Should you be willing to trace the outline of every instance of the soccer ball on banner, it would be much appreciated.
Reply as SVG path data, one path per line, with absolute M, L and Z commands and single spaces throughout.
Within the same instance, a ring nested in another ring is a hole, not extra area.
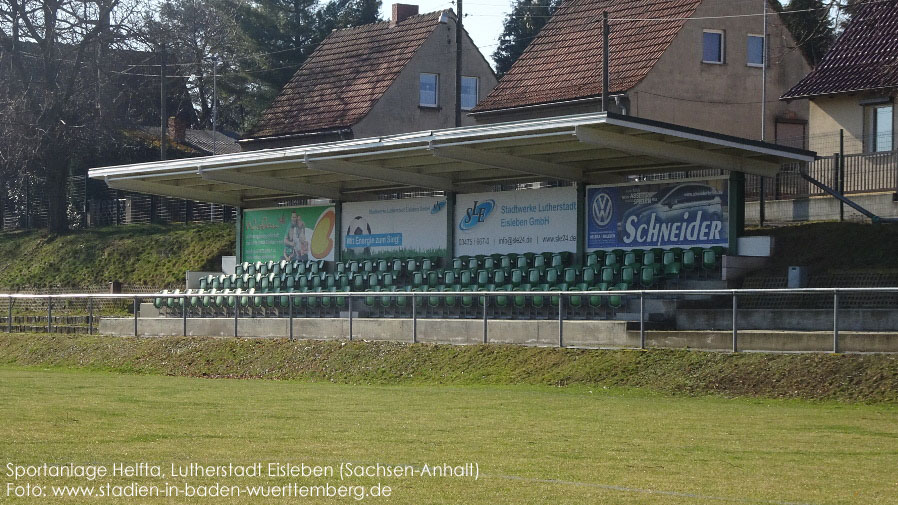
M 346 235 L 369 235 L 373 233 L 370 225 L 364 216 L 356 216 L 351 219 L 346 230 Z M 370 247 L 364 247 L 364 255 L 370 255 Z

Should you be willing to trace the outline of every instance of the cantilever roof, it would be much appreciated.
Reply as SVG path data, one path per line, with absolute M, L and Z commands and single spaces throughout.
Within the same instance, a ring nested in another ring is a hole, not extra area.
M 602 13 L 606 10 L 612 20 L 609 45 L 612 54 L 609 62 L 610 92 L 624 91 L 633 87 L 647 75 L 684 25 L 684 18 L 691 16 L 702 0 L 567 0 L 560 7 L 490 94 L 478 104 L 474 111 L 479 112 L 598 96 L 602 93 L 603 46 L 602 41 Z M 629 21 L 633 19 L 654 19 L 673 18 L 668 21 Z M 613 23 L 613 19 L 627 19 L 627 22 Z
M 92 169 L 89 177 L 104 180 L 113 188 L 250 208 L 268 206 L 275 202 L 300 196 L 338 200 L 373 200 L 382 192 L 441 191 L 474 192 L 495 190 L 498 185 L 551 180 L 563 180 L 585 183 L 627 182 L 627 175 L 705 168 L 769 175 L 777 174 L 781 163 L 816 159 L 813 152 L 744 139 L 649 120 L 613 114 L 598 113 L 421 132 L 383 137 L 245 152 L 235 154 Z
M 878 0 L 865 3 L 816 68 L 790 90 L 783 95 L 782 99 L 808 98 L 817 96 L 894 88 L 898 87 L 898 0 Z
M 363 118 L 383 95 L 415 53 L 439 25 L 439 19 L 445 10 L 410 17 L 393 26 L 388 21 L 335 31 L 328 35 L 291 79 L 261 118 L 258 124 L 246 137 L 250 139 L 255 138 L 274 137 L 350 127 Z

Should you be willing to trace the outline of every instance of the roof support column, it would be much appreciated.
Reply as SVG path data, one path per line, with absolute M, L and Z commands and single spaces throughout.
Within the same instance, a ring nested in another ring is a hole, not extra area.
M 342 217 L 343 211 L 343 204 L 342 200 L 335 200 L 334 203 L 335 210 L 334 255 L 334 262 L 340 262 L 343 260 L 342 255 L 343 233 L 342 229 L 343 223 Z
M 243 235 L 242 231 L 243 221 L 243 208 L 238 206 L 235 210 L 235 224 L 236 234 L 235 255 L 237 264 L 243 263 Z
M 576 229 L 577 237 L 576 244 L 575 263 L 582 266 L 585 265 L 585 250 L 587 233 L 586 232 L 586 217 L 587 207 L 585 194 L 586 190 L 585 183 L 581 182 L 575 183 L 576 191 L 577 214 L 576 215 L 577 222 Z
M 447 266 L 451 259 L 455 257 L 455 219 L 456 197 L 456 192 L 446 192 L 446 197 L 447 203 L 446 207 L 447 213 L 447 233 L 446 237 L 447 251 Z
M 728 254 L 734 255 L 738 254 L 738 238 L 744 234 L 745 218 L 745 175 L 743 172 L 731 171 L 728 184 Z

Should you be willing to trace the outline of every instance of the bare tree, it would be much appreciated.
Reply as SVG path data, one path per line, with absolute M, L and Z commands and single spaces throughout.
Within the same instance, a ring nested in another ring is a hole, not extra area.
M 0 163 L 4 164 L 6 178 L 23 169 L 44 182 L 42 189 L 47 201 L 47 228 L 52 233 L 62 233 L 68 229 L 66 210 L 68 174 L 70 162 L 82 146 L 100 141 L 109 134 L 108 116 L 104 112 L 115 86 L 109 86 L 109 50 L 127 39 L 128 28 L 125 23 L 134 13 L 133 5 L 125 4 L 125 0 L 0 0 L 0 64 L 4 70 L 0 79 L 4 134 L 0 144 Z

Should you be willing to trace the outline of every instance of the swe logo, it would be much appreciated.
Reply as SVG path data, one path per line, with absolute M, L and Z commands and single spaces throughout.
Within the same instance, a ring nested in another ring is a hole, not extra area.
M 611 222 L 614 213 L 613 202 L 610 195 L 606 192 L 603 191 L 598 193 L 593 199 L 591 206 L 591 213 L 593 221 L 600 227 L 606 226 Z
M 431 213 L 433 215 L 438 213 L 443 210 L 446 206 L 447 202 L 445 201 L 438 201 L 432 206 Z
M 493 210 L 495 206 L 495 200 L 486 200 L 481 202 L 475 201 L 472 206 L 466 209 L 465 214 L 459 224 L 459 229 L 463 231 L 469 230 L 486 220 Z

